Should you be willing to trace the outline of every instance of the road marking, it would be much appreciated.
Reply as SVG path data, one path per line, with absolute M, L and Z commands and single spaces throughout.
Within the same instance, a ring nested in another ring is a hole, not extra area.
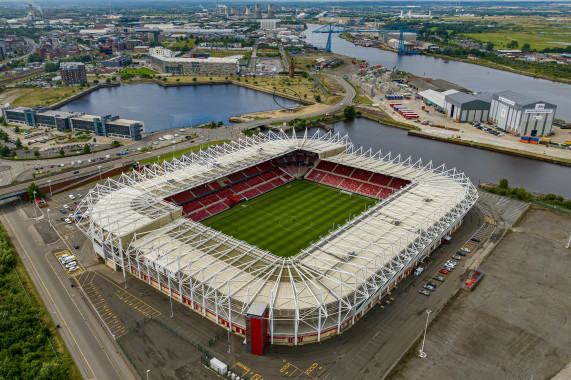
M 95 375 L 93 370 L 86 358 L 86 357 L 74 336 L 71 329 L 70 329 L 65 320 L 55 301 L 52 297 L 33 262 L 30 260 L 30 255 L 22 243 L 12 224 L 2 208 L 2 214 L 7 224 L 9 225 L 14 237 L 15 237 L 26 256 L 31 266 L 35 273 L 38 280 L 42 285 L 45 293 L 51 301 L 53 306 L 57 311 L 62 321 L 75 344 L 76 347 L 80 354 L 83 358 L 86 366 L 93 376 Z M 78 307 L 76 306 L 77 310 L 82 314 Z M 60 282 L 61 284 L 61 279 L 57 278 Z M 69 294 L 67 290 L 66 288 L 66 293 Z M 73 300 L 73 301 L 75 305 L 75 300 Z

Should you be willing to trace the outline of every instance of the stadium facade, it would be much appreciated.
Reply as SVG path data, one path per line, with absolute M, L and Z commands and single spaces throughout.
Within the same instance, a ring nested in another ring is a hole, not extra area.
M 78 206 L 86 216 L 76 223 L 92 241 L 95 252 L 114 268 L 129 273 L 235 333 L 247 337 L 248 348 L 258 353 L 255 340 L 259 337 L 272 344 L 302 344 L 319 341 L 340 334 L 355 323 L 441 243 L 441 238 L 459 228 L 463 218 L 477 200 L 477 190 L 466 176 L 457 170 L 422 162 L 354 147 L 346 135 L 317 133 L 310 136 L 306 133 L 302 136 L 271 133 L 212 147 L 173 161 L 150 166 L 98 184 Z M 376 203 L 361 214 L 349 216 L 345 224 L 332 227 L 328 234 L 293 256 L 283 258 L 203 225 L 199 221 L 232 207 L 234 202 L 245 201 L 294 180 L 309 180 L 376 199 Z M 250 336 L 251 320 L 257 317 L 256 330 L 263 328 L 262 335 Z

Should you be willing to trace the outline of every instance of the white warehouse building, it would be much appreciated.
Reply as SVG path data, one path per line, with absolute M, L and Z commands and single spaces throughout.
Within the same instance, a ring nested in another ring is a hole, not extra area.
M 550 136 L 552 131 L 552 124 L 554 119 L 557 106 L 522 94 L 521 94 L 509 90 L 496 93 L 492 97 L 489 120 L 499 125 L 498 127 L 517 136 L 524 135 Z

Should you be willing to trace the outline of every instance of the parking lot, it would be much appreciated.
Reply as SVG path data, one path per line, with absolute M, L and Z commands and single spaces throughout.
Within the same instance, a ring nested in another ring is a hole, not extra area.
M 488 238 L 497 227 L 493 224 L 495 216 L 490 212 L 480 213 L 477 208 L 469 213 L 460 229 L 452 235 L 451 243 L 442 245 L 423 264 L 426 268 L 422 274 L 404 279 L 388 298 L 384 299 L 382 305 L 374 308 L 347 333 L 316 345 L 286 347 L 272 345 L 264 357 L 257 357 L 247 354 L 241 338 L 231 334 L 231 351 L 229 355 L 225 330 L 173 300 L 172 307 L 169 297 L 130 275 L 123 278 L 122 272 L 115 272 L 105 266 L 98 260 L 85 236 L 73 225 L 61 220 L 57 209 L 72 205 L 69 195 L 86 194 L 88 189 L 83 188 L 58 195 L 49 201 L 53 223 L 70 251 L 75 244 L 80 248 L 73 250 L 86 270 L 74 277 L 82 287 L 84 293 L 111 333 L 117 337 L 125 353 L 143 373 L 149 366 L 166 378 L 187 374 L 208 378 L 208 371 L 203 374 L 199 358 L 205 354 L 196 347 L 202 347 L 215 357 L 236 369 L 241 368 L 251 378 L 315 378 L 333 380 L 357 376 L 378 378 L 388 371 L 392 364 L 423 329 L 426 308 L 439 309 L 456 290 L 464 279 L 469 262 L 477 259 L 479 244 L 489 244 Z M 483 196 L 491 209 L 504 214 L 513 209 L 522 210 L 516 201 L 505 202 L 504 198 Z M 447 274 L 437 272 L 462 248 L 470 249 L 456 267 Z M 429 281 L 437 285 L 427 298 L 417 292 Z M 167 350 L 172 341 L 181 341 L 175 353 Z M 485 243 L 470 241 L 472 237 L 487 239 Z M 439 281 L 438 275 L 445 281 Z M 190 358 L 184 363 L 184 357 Z
M 392 375 L 393 379 L 421 378 L 425 379 L 464 378 L 468 372 L 471 378 L 532 379 L 550 379 L 571 361 L 571 348 L 569 341 L 571 326 L 567 316 L 571 314 L 571 306 L 567 290 L 571 285 L 568 269 L 571 265 L 571 256 L 565 246 L 571 230 L 571 217 L 534 206 L 528 212 L 520 223 L 515 225 L 484 262 L 479 265 L 485 274 L 473 292 L 461 291 L 429 327 L 424 351 L 428 354 L 424 360 L 418 357 L 419 343 Z

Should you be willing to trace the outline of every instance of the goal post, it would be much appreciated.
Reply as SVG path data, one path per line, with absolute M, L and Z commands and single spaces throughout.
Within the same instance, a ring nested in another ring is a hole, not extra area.
M 354 195 L 353 194 L 352 192 L 345 190 L 340 190 L 341 195 L 342 194 L 346 194 L 350 196 Z

